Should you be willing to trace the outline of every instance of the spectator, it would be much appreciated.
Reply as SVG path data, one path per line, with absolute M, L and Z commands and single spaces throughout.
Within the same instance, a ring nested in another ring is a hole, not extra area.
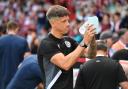
M 107 44 L 108 48 L 108 55 L 111 56 L 112 56 L 113 50 L 112 51 L 111 47 L 113 44 L 113 40 L 112 36 L 113 38 L 113 33 L 110 31 L 105 31 L 101 33 L 100 36 L 100 40 L 105 40 Z
M 120 24 L 120 28 L 127 28 L 128 30 L 128 22 L 127 24 L 128 18 L 128 7 L 126 10 L 126 14 L 123 18 Z
M 0 60 L 1 58 L 0 63 L 0 89 L 5 89 L 8 84 L 14 75 L 17 70 L 17 68 L 20 63 L 23 59 L 23 57 L 28 56 L 30 54 L 27 42 L 24 38 L 21 37 L 16 35 L 17 32 L 19 28 L 17 24 L 15 23 L 17 22 L 10 21 L 9 23 L 8 21 L 7 28 L 7 32 L 8 34 L 1 37 L 0 40 Z
M 117 60 L 122 66 L 124 70 L 127 77 L 128 79 L 128 50 L 126 49 L 122 49 L 118 51 L 113 54 L 112 59 Z
M 121 17 L 119 12 L 117 12 L 113 15 L 114 25 L 114 31 L 118 33 L 120 30 Z
M 127 48 L 128 40 L 128 36 L 127 38 L 128 34 L 128 30 L 126 29 L 122 29 L 119 33 L 120 37 L 118 41 L 112 45 L 112 47 L 113 53 L 119 50 L 123 49 L 127 49 L 128 47 Z
M 109 30 L 110 29 L 111 29 L 110 16 L 108 13 L 105 13 L 103 16 L 101 23 L 101 28 L 102 32 L 105 31 Z

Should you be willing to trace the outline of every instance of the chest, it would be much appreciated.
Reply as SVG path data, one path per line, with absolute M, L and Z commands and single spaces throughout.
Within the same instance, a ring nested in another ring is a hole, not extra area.
M 74 43 L 70 42 L 72 41 L 65 40 L 61 40 L 63 41 L 57 42 L 57 46 L 60 51 L 66 55 L 73 51 L 75 48 Z

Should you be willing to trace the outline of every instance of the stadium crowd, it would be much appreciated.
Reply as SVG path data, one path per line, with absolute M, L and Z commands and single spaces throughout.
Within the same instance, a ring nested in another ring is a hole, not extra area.
M 44 39 L 51 30 L 51 27 L 46 17 L 46 13 L 50 6 L 55 5 L 60 5 L 66 7 L 70 12 L 70 22 L 69 31 L 67 35 L 73 38 L 73 39 L 79 43 L 81 42 L 83 38 L 79 31 L 80 26 L 87 20 L 87 17 L 92 16 L 97 16 L 99 20 L 100 25 L 99 26 L 99 34 L 96 34 L 96 40 L 105 40 L 109 49 L 108 53 L 108 57 L 112 58 L 117 61 L 122 60 L 126 60 L 124 61 L 120 61 L 127 75 L 128 76 L 128 48 L 128 0 L 1 0 L 0 3 L 0 40 L 4 35 L 8 34 L 8 29 L 7 29 L 10 22 L 14 22 L 17 24 L 18 28 L 16 35 L 20 36 L 26 40 L 28 45 L 28 49 L 25 50 L 32 52 L 29 55 L 37 54 L 37 50 L 41 40 Z M 121 50 L 126 50 L 121 52 L 123 52 L 125 57 L 120 58 L 116 58 L 114 55 Z M 8 86 L 6 86 L 2 88 L 2 82 L 0 79 L 0 89 L 4 89 Z M 0 77 L 2 77 L 2 72 L 0 69 Z M 0 63 L 4 63 L 1 60 L 0 58 L 0 62 Z M 16 72 L 17 71 L 12 75 L 12 79 Z M 0 45 L 2 45 L 2 41 L 1 40 Z M 20 63 L 16 65 L 18 65 L 23 61 L 20 61 Z M 2 67 L 2 64 L 0 64 L 0 67 Z M 3 58 L 2 57 L 0 53 L 1 58 Z M 23 56 L 21 57 L 25 57 L 27 56 Z M 78 62 L 82 62 L 80 61 L 78 60 Z M 18 66 L 16 66 L 17 68 L 18 70 Z M 9 63 L 10 61 L 6 62 Z M 123 66 L 124 63 L 125 66 Z M 8 80 L 11 81 L 11 79 Z M 12 88 L 7 88 L 10 89 Z

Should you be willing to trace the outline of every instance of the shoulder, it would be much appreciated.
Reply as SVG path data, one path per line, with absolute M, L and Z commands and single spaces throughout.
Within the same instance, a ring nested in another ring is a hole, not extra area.
M 81 74 L 85 73 L 86 67 L 85 63 L 80 65 L 79 73 L 83 73 Z
M 37 55 L 31 55 L 29 56 L 23 59 L 25 60 L 22 62 L 29 62 L 27 63 L 31 62 L 29 63 L 33 62 L 31 63 L 37 63 Z
M 39 46 L 38 51 L 39 55 L 41 51 L 41 53 L 45 53 L 44 52 L 49 54 L 49 52 L 52 52 L 56 50 L 57 48 L 58 50 L 58 44 L 53 40 L 49 38 L 46 38 L 42 40 L 40 45 Z
M 52 38 L 51 40 L 48 36 L 46 37 L 45 38 L 41 40 L 41 44 L 44 44 L 53 43 L 53 42 Z
M 23 41 L 27 41 L 26 40 L 24 37 L 16 35 L 15 37 L 19 40 Z
M 115 65 L 113 66 L 117 65 L 117 62 L 114 60 L 110 58 L 103 56 L 99 56 L 94 59 L 92 59 L 88 61 L 85 63 L 84 64 L 85 66 L 92 65 L 96 65 L 100 63 L 103 65 L 108 65 L 112 66 Z
M 104 62 L 104 65 L 106 63 L 112 66 L 117 66 L 118 64 L 118 62 L 117 61 L 107 57 L 104 57 L 102 61 Z
M 0 40 L 7 39 L 8 39 L 8 35 L 4 35 L 0 37 Z
M 11 39 L 15 41 L 17 40 L 21 40 L 25 41 L 26 39 L 24 37 L 16 35 L 7 35 L 9 34 L 2 36 L 1 35 L 0 40 L 5 39 L 5 40 L 8 39 L 10 40 Z
M 64 36 L 64 39 L 71 41 L 75 41 L 72 37 L 66 36 Z
M 49 48 L 51 49 L 51 47 L 56 47 L 57 45 L 56 41 L 55 41 L 52 39 L 48 37 L 47 37 L 43 39 L 40 44 L 39 48 L 44 48 L 42 49 Z

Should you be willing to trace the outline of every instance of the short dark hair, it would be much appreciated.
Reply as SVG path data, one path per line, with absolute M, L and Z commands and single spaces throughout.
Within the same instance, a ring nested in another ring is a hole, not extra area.
M 126 49 L 122 49 L 118 51 L 117 51 L 113 54 L 112 59 L 119 61 L 120 60 L 128 60 L 128 50 Z
M 71 13 L 67 10 L 68 9 L 64 7 L 59 5 L 53 5 L 55 6 L 51 6 L 48 10 L 46 14 L 48 20 L 52 19 L 50 18 L 59 17 L 67 16 Z
M 97 49 L 97 50 L 101 50 L 105 52 L 107 52 L 108 48 L 108 47 L 105 40 L 98 40 L 96 41 Z
M 100 36 L 100 40 L 105 40 L 109 38 L 112 38 L 113 34 L 111 31 L 105 31 L 101 33 Z
M 17 23 L 14 21 L 9 21 L 7 24 L 7 30 L 15 30 L 19 27 Z

